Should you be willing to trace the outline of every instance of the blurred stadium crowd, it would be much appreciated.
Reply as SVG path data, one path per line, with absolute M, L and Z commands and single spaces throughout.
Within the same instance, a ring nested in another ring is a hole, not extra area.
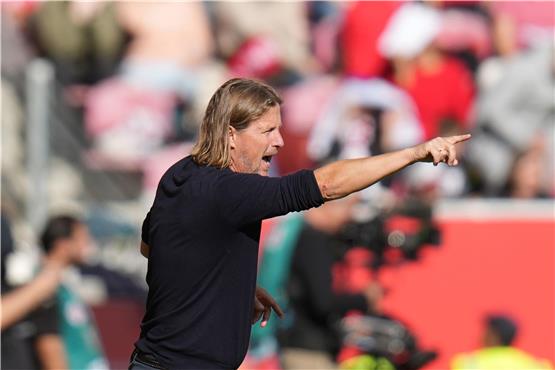
M 73 213 L 82 215 L 98 248 L 92 253 L 92 263 L 80 267 L 73 284 L 89 304 L 120 296 L 143 302 L 146 261 L 137 253 L 138 227 L 152 201 L 159 178 L 171 164 L 186 155 L 194 142 L 207 100 L 220 84 L 234 76 L 258 78 L 277 88 L 283 97 L 282 131 L 286 145 L 272 164 L 272 174 L 280 176 L 302 168 L 313 168 L 334 159 L 361 157 L 399 149 L 441 135 L 471 132 L 474 138 L 464 147 L 462 164 L 455 168 L 416 165 L 374 186 L 362 195 L 365 206 L 357 208 L 358 217 L 368 221 L 417 199 L 419 209 L 429 210 L 439 198 L 507 197 L 521 199 L 554 198 L 554 152 L 555 97 L 554 26 L 553 2 L 474 1 L 400 2 L 2 2 L 2 214 L 11 221 L 17 251 L 24 250 L 24 261 L 37 260 L 33 246 L 38 244 L 48 214 Z M 297 233 L 308 240 L 296 252 L 285 252 L 284 272 L 270 272 L 271 284 L 286 285 L 290 266 L 300 281 L 317 253 L 309 250 L 316 241 L 336 232 L 352 220 L 353 200 L 305 215 L 313 229 L 296 226 L 294 217 L 281 222 L 271 230 Z M 353 308 L 372 311 L 383 293 L 371 283 L 358 295 L 345 288 L 340 299 L 331 292 L 331 287 L 308 286 L 318 291 L 330 290 L 330 301 L 343 314 Z M 314 324 L 327 328 L 321 316 L 311 323 L 310 311 L 296 315 L 307 320 L 299 333 L 289 327 L 289 338 L 282 343 L 301 348 L 303 341 L 314 342 L 321 329 L 314 329 L 312 338 L 301 338 Z M 39 267 L 31 262 L 22 262 L 14 257 L 7 278 L 16 287 L 29 279 Z M 46 134 L 30 140 L 28 118 L 42 104 Z M 31 172 L 39 140 L 46 147 L 46 172 L 39 178 Z M 330 278 L 335 251 L 322 259 L 322 279 L 313 284 L 324 284 Z M 260 339 L 251 359 L 273 353 L 273 340 Z M 30 223 L 29 213 L 43 206 L 46 215 Z M 310 350 L 337 351 L 328 341 Z M 307 296 L 291 297 L 305 308 Z M 328 305 L 317 313 L 327 317 Z M 38 188 L 45 188 L 43 196 L 36 197 Z M 293 352 L 293 362 L 304 355 Z

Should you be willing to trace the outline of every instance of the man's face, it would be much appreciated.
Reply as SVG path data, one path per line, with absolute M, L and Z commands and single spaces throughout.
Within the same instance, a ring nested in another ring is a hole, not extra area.
M 230 129 L 231 164 L 230 168 L 235 172 L 248 173 L 256 173 L 263 176 L 267 176 L 270 168 L 270 163 L 272 158 L 284 144 L 283 139 L 280 133 L 281 121 L 280 107 L 276 105 L 270 109 L 258 119 L 250 123 L 246 129 L 239 131 L 232 127 Z
M 81 263 L 85 261 L 91 253 L 92 249 L 92 243 L 88 229 L 86 225 L 82 224 L 77 224 L 74 228 L 73 232 L 70 238 L 71 253 L 73 261 L 77 263 Z

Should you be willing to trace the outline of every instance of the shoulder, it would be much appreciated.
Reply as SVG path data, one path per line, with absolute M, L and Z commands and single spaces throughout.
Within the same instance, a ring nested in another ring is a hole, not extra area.
M 175 163 L 169 167 L 163 175 L 161 180 L 167 180 L 171 178 L 180 173 L 189 172 L 193 170 L 193 166 L 198 167 L 191 158 L 190 156 L 186 156 Z
M 163 193 L 161 194 L 171 195 L 177 193 L 188 180 L 197 177 L 197 173 L 201 168 L 192 160 L 190 156 L 188 156 L 171 165 L 162 176 L 159 182 L 157 194 Z

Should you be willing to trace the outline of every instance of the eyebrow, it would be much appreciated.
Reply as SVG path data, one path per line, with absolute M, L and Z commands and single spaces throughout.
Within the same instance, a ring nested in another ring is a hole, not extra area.
M 272 123 L 269 125 L 264 125 L 262 128 L 261 126 L 261 131 L 265 132 L 266 131 L 276 128 L 281 128 L 283 126 L 282 122 L 278 122 L 280 123 L 276 126 L 274 126 L 274 123 Z M 261 121 L 264 122 L 271 122 L 269 121 Z

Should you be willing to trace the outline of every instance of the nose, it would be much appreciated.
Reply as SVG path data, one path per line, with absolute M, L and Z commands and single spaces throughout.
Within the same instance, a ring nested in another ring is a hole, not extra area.
M 284 141 L 282 136 L 279 130 L 276 130 L 275 132 L 275 136 L 273 140 L 272 146 L 277 147 L 275 148 L 280 148 L 284 146 Z

